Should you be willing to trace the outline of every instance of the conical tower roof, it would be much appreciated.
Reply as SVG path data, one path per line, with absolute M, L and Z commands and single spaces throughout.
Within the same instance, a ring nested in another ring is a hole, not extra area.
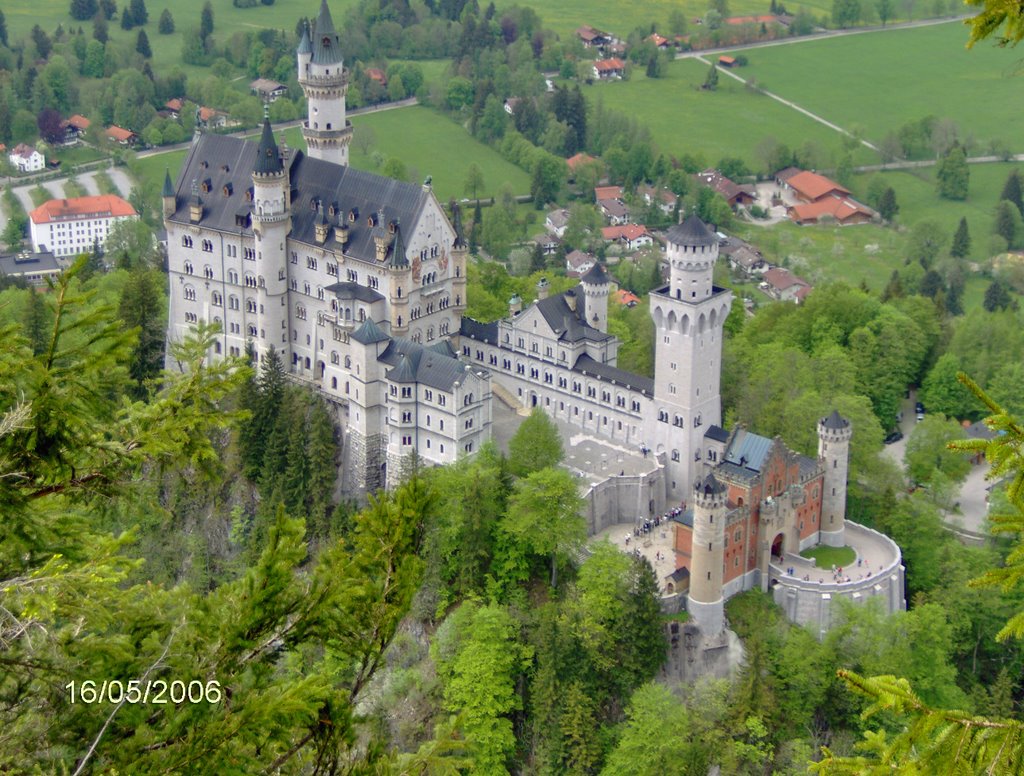
M 581 281 L 586 284 L 593 285 L 601 285 L 606 284 L 610 281 L 600 262 L 595 262 L 589 271 L 582 276 Z
M 466 248 L 468 244 L 465 239 L 461 213 L 461 208 L 458 202 L 453 199 L 451 202 L 452 222 L 453 228 L 455 232 L 455 239 L 453 243 L 453 248 L 457 250 Z
M 401 227 L 399 222 L 396 219 L 394 237 L 391 248 L 391 254 L 389 263 L 391 267 L 398 268 L 402 268 L 409 265 Z
M 717 238 L 708 228 L 701 219 L 692 213 L 682 224 L 675 225 L 668 230 L 667 235 L 670 242 L 679 245 L 713 245 L 717 242 Z
M 726 491 L 726 486 L 715 478 L 713 473 L 709 473 L 703 480 L 698 482 L 695 487 L 695 491 L 700 495 L 710 495 L 719 494 Z
M 312 63 L 326 65 L 341 63 L 342 59 L 339 37 L 335 30 L 330 12 L 326 0 L 322 0 L 318 16 L 313 29 L 312 52 Z
M 175 191 L 169 175 L 169 168 L 165 168 L 165 178 L 162 191 L 162 197 L 175 197 Z
M 300 55 L 312 53 L 312 47 L 309 35 L 309 30 L 308 23 L 303 23 L 302 36 L 297 51 Z
M 840 416 L 837 410 L 834 409 L 831 414 L 822 420 L 822 425 L 826 428 L 835 430 L 844 429 L 849 425 L 849 421 Z
M 261 174 L 272 174 L 282 172 L 283 166 L 268 115 L 265 113 L 263 128 L 257 154 L 257 159 L 254 166 L 254 173 Z

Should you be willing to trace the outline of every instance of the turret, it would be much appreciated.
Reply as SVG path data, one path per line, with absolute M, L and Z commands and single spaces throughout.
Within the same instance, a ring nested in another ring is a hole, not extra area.
M 687 601 L 687 609 L 692 619 L 701 629 L 706 636 L 715 636 L 724 629 L 723 567 L 726 509 L 726 487 L 710 473 L 694 489 L 694 504 L 690 575 L 690 588 Z
M 585 312 L 588 324 L 601 332 L 607 332 L 608 304 L 608 298 L 611 292 L 611 283 L 600 263 L 595 263 L 591 269 L 581 278 L 582 289 L 585 297 Z
M 718 237 L 695 215 L 691 215 L 681 224 L 673 226 L 668 230 L 666 254 L 670 267 L 670 294 L 673 298 L 693 303 L 705 299 L 711 295 L 713 290 L 712 279 L 714 265 L 718 257 Z
M 824 469 L 820 532 L 820 543 L 830 546 L 844 546 L 846 497 L 849 462 L 849 446 L 852 435 L 852 425 L 834 409 L 831 414 L 819 421 L 817 430 L 819 439 L 818 455 Z
M 522 312 L 522 299 L 518 294 L 514 294 L 508 301 L 509 307 L 509 313 L 510 317 L 514 317 Z
M 538 280 L 536 288 L 537 301 L 547 299 L 550 291 L 550 284 L 546 277 L 542 277 Z
M 312 48 L 310 39 L 308 22 L 304 22 L 302 28 L 302 36 L 297 51 L 297 62 L 298 66 L 297 71 L 300 78 L 306 72 L 312 56 Z
M 165 178 L 162 191 L 162 211 L 165 218 L 171 217 L 176 212 L 177 206 L 175 191 L 169 175 L 169 169 L 165 169 Z
M 265 106 L 264 122 L 253 168 L 253 229 L 255 241 L 257 285 L 257 293 L 260 299 L 258 319 L 258 340 L 254 343 L 261 354 L 272 344 L 282 353 L 282 358 L 289 359 L 290 341 L 287 335 L 288 305 L 283 301 L 287 293 L 285 246 L 290 226 L 290 210 L 287 173 L 270 124 L 268 112 Z
M 326 0 L 322 0 L 318 16 L 310 33 L 307 52 L 304 38 L 297 51 L 298 79 L 307 99 L 308 113 L 302 129 L 310 157 L 344 165 L 348 165 L 348 147 L 354 131 L 346 117 L 346 97 L 348 85 L 348 71 L 344 68 L 339 36 L 335 30 Z
M 395 221 L 392 226 L 392 232 L 382 226 L 383 213 L 378 213 L 378 225 L 374 230 L 374 240 L 379 260 L 387 262 L 390 290 L 390 305 L 391 331 L 394 335 L 403 336 L 409 331 L 409 296 L 413 283 L 411 265 L 406 254 L 406 248 L 399 223 Z

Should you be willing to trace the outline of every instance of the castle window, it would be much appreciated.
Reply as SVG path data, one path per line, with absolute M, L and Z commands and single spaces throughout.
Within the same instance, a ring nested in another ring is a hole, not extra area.
M 257 313 L 257 305 L 254 299 L 250 298 L 246 298 L 246 306 L 247 312 L 252 313 Z
M 607 403 L 611 401 L 611 394 L 606 391 L 602 391 L 601 396 L 601 401 Z
M 185 312 L 185 321 L 191 323 L 195 323 L 199 320 L 196 314 L 191 312 Z
M 190 301 L 196 301 L 196 293 L 195 288 L 189 285 L 186 285 L 183 290 L 183 295 L 185 300 Z
M 335 263 L 328 262 L 326 268 L 327 274 L 333 276 L 337 276 L 339 272 L 338 267 Z
M 335 365 L 339 364 L 340 360 L 340 357 L 337 351 L 332 351 L 330 358 L 332 364 Z
M 257 281 L 256 276 L 250 273 L 246 273 L 245 278 L 245 286 L 252 288 L 256 288 L 258 285 Z
M 631 410 L 634 412 L 639 412 L 640 410 L 640 404 L 638 401 L 634 400 L 631 403 Z
M 182 247 L 193 248 L 193 242 L 191 237 L 187 235 L 182 235 Z
M 231 295 L 229 298 L 229 309 L 235 310 L 239 310 L 239 300 L 237 296 Z
M 325 297 L 325 293 L 323 288 L 319 286 L 317 288 L 317 296 L 319 300 L 323 300 Z
M 558 384 L 559 388 L 566 388 L 567 386 L 567 379 L 564 377 L 559 377 L 558 380 Z
M 348 355 L 346 355 L 344 361 L 344 367 L 347 369 L 351 369 L 351 357 Z
M 406 411 L 402 413 L 402 423 L 410 423 L 412 420 L 412 415 L 411 411 Z
M 243 259 L 248 260 L 254 261 L 256 257 L 256 253 L 254 248 L 243 248 Z
M 223 297 L 219 292 L 215 291 L 212 294 L 212 304 L 215 306 L 222 306 L 223 302 Z
M 401 398 L 412 398 L 412 391 L 411 387 L 402 387 L 401 392 Z
M 548 384 L 550 384 L 553 382 L 553 378 L 551 374 L 547 372 L 545 372 L 544 377 L 544 382 Z
M 257 326 L 250 324 L 248 327 L 248 335 L 253 338 L 257 337 L 258 332 L 257 331 Z
M 312 257 L 307 257 L 307 269 L 317 270 L 317 260 Z
M 659 410 L 658 416 L 658 420 L 662 422 L 668 422 L 669 416 L 668 412 L 665 410 Z
M 694 454 L 694 460 L 696 461 L 700 461 L 701 459 L 701 455 L 700 450 L 697 450 Z
M 680 459 L 680 455 L 678 450 L 674 449 L 671 453 L 671 460 L 674 461 L 678 462 Z
M 587 398 L 596 398 L 596 389 L 592 386 L 587 386 L 586 392 Z
M 184 272 L 189 275 L 193 275 L 194 271 L 193 265 L 189 262 L 184 262 Z

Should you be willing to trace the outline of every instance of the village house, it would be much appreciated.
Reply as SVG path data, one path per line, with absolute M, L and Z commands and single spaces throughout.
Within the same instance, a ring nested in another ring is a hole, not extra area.
M 732 209 L 736 210 L 740 207 L 748 207 L 756 201 L 756 192 L 752 186 L 746 185 L 738 185 L 715 169 L 709 168 L 695 175 L 698 182 L 712 189 L 723 197 Z
M 539 246 L 545 256 L 554 255 L 557 251 L 562 242 L 560 238 L 553 234 L 548 232 L 544 232 L 536 235 L 532 238 L 532 242 Z
M 598 30 L 589 25 L 583 25 L 576 30 L 576 34 L 583 44 L 585 48 L 601 48 L 613 42 L 615 38 L 609 34 Z
M 628 290 L 620 288 L 612 294 L 612 299 L 617 303 L 628 308 L 632 308 L 641 302 L 640 298 Z
M 799 303 L 811 292 L 812 286 L 803 279 L 795 275 L 786 268 L 774 267 L 764 272 L 761 286 L 769 295 L 778 300 Z
M 787 168 L 776 175 L 776 180 L 798 201 L 788 209 L 789 216 L 796 224 L 805 225 L 818 223 L 823 217 L 828 217 L 841 225 L 859 224 L 871 222 L 875 215 L 875 211 L 853 199 L 848 189 L 827 177 L 811 172 Z
M 75 114 L 62 123 L 64 133 L 63 146 L 75 145 L 79 143 L 91 125 L 90 120 L 79 114 Z
M 583 152 L 580 152 L 567 159 L 566 162 L 569 172 L 569 181 L 573 181 L 577 168 L 583 165 L 598 162 L 596 158 Z
M 388 83 L 388 80 L 385 73 L 382 69 L 374 67 L 366 68 L 365 73 L 368 78 L 386 88 Z
M 617 57 L 614 57 L 609 59 L 599 60 L 594 63 L 593 70 L 594 79 L 602 80 L 614 80 L 623 78 L 625 67 L 625 62 Z
M 133 146 L 137 142 L 138 136 L 130 130 L 119 127 L 114 124 L 105 130 L 105 136 L 111 140 L 125 147 Z
M 678 199 L 674 192 L 666 188 L 657 189 L 649 184 L 643 183 L 636 188 L 637 195 L 641 197 L 646 205 L 651 206 L 656 200 L 660 211 L 669 216 L 675 209 Z
M 653 238 L 644 225 L 630 224 L 606 227 L 602 229 L 602 237 L 609 242 L 619 242 L 626 250 L 631 252 L 653 244 Z
M 522 98 L 516 97 L 509 97 L 504 101 L 503 106 L 506 113 L 510 116 L 514 116 L 517 107 L 522 102 Z
M 668 50 L 674 47 L 672 43 L 669 39 L 655 33 L 653 33 L 644 40 L 652 43 L 660 50 Z
M 545 229 L 560 238 L 563 237 L 569 218 L 569 211 L 563 207 L 552 211 L 547 214 L 545 221 Z
M 619 225 L 628 223 L 630 219 L 629 211 L 624 202 L 619 199 L 600 199 L 597 203 L 600 210 L 607 223 L 611 225 Z
M 259 97 L 262 102 L 270 103 L 287 94 L 287 86 L 271 79 L 261 78 L 257 78 L 249 84 L 251 93 Z
M 235 122 L 230 122 L 228 114 L 222 111 L 216 109 L 205 107 L 200 107 L 199 112 L 199 124 L 204 128 L 210 129 L 223 128 Z
M 596 263 L 596 258 L 591 254 L 577 250 L 572 250 L 566 257 L 566 274 L 570 277 L 579 277 L 588 272 Z
M 36 149 L 23 143 L 20 143 L 13 148 L 8 157 L 11 165 L 15 167 L 18 171 L 23 173 L 32 172 L 44 169 L 45 165 L 45 157 Z
M 180 98 L 173 98 L 166 101 L 163 107 L 169 118 L 179 119 L 183 106 L 183 100 Z
M 762 274 L 770 268 L 761 253 L 750 244 L 736 238 L 730 237 L 720 246 L 720 255 L 727 257 L 730 268 L 749 278 L 757 274 Z

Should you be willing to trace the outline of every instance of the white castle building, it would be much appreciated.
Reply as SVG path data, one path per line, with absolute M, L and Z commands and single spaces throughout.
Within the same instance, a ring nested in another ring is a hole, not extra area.
M 299 79 L 308 99 L 308 115 L 303 127 L 309 153 L 280 148 L 266 118 L 259 143 L 200 133 L 193 142 L 175 186 L 167 176 L 163 191 L 170 283 L 169 340 L 180 340 L 199 319 L 222 326 L 210 356 L 241 356 L 249 347 L 260 361 L 273 347 L 296 380 L 317 390 L 333 406 L 342 429 L 342 488 L 353 495 L 392 485 L 413 453 L 427 464 L 444 464 L 476 451 L 492 434 L 492 390 L 523 407 L 541 407 L 551 416 L 609 444 L 650 454 L 649 469 L 606 479 L 590 500 L 590 531 L 662 512 L 692 499 L 702 514 L 681 529 L 676 556 L 688 573 L 734 560 L 726 538 L 708 539 L 708 550 L 697 558 L 693 533 L 704 543 L 703 513 L 728 509 L 747 521 L 751 562 L 705 578 L 715 584 L 693 586 L 692 602 L 709 629 L 718 629 L 722 598 L 780 576 L 769 572 L 771 552 L 790 554 L 810 543 L 842 543 L 846 473 L 829 493 L 814 491 L 815 511 L 798 499 L 784 516 L 774 505 L 752 513 L 705 479 L 713 469 L 738 488 L 761 481 L 768 448 L 722 430 L 720 378 L 724 325 L 732 304 L 731 292 L 712 283 L 719 241 L 695 215 L 667 230 L 668 283 L 649 294 L 655 333 L 655 378 L 630 373 L 616 366 L 618 342 L 607 330 L 610 280 L 597 264 L 571 290 L 553 297 L 542 279 L 533 305 L 513 297 L 508 318 L 485 324 L 465 317 L 467 249 L 456 204 L 447 215 L 429 186 L 409 184 L 348 167 L 348 147 L 354 132 L 344 109 L 348 77 L 329 10 L 323 1 L 316 22 L 303 35 L 297 54 Z M 772 478 L 772 487 L 809 486 L 811 470 L 820 481 L 827 464 L 795 462 L 791 479 Z M 830 431 L 824 459 L 845 457 L 842 431 Z M 751 452 L 728 458 L 744 444 L 756 446 L 758 465 L 751 469 Z M 779 524 L 770 535 L 758 522 L 761 512 Z M 711 496 L 694 498 L 698 482 Z

